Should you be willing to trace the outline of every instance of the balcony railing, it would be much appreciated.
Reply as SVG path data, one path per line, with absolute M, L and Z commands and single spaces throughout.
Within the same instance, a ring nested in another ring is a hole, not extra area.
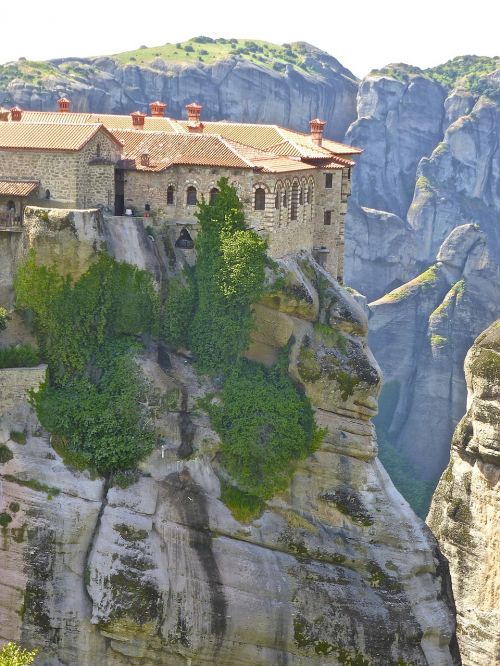
M 8 229 L 21 230 L 22 226 L 21 216 L 15 214 L 15 211 L 11 210 L 7 211 L 0 211 L 0 229 Z

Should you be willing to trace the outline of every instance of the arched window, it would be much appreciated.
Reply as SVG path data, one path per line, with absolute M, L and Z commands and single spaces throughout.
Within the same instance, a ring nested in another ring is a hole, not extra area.
M 167 205 L 174 205 L 174 186 L 171 185 L 167 187 Z
M 186 196 L 186 202 L 187 206 L 196 206 L 197 204 L 197 191 L 195 187 L 190 185 L 187 189 Z
M 288 196 L 286 188 L 283 192 L 283 208 L 287 209 L 288 207 Z
M 255 195 L 254 206 L 255 210 L 265 210 L 265 190 L 260 187 L 255 190 Z
M 97 143 L 96 148 L 96 157 L 100 157 L 101 155 L 101 144 L 99 143 Z
M 15 204 L 13 200 L 9 200 L 7 206 L 7 210 L 15 210 Z
M 281 193 L 279 190 L 276 192 L 275 199 L 275 209 L 277 209 L 277 211 L 280 207 L 281 199 Z
M 51 196 L 50 190 L 48 189 L 46 189 L 45 194 L 45 198 L 46 200 L 50 200 Z
M 303 205 L 304 203 L 304 187 L 301 187 L 299 193 L 299 205 Z
M 211 204 L 215 203 L 219 193 L 219 189 L 215 187 L 211 189 L 209 195 L 209 203 Z
M 298 198 L 298 184 L 295 182 L 292 186 L 291 195 L 291 199 L 290 220 L 297 220 Z
M 183 228 L 180 233 L 178 238 L 175 243 L 176 247 L 184 249 L 191 249 L 194 247 L 194 243 L 187 229 Z

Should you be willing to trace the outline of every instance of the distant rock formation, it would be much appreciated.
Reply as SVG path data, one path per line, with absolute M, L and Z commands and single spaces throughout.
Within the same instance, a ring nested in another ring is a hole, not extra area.
M 309 120 L 318 116 L 327 122 L 325 136 L 341 139 L 356 116 L 356 97 L 358 80 L 333 57 L 310 45 L 303 45 L 306 50 L 307 71 L 285 64 L 281 73 L 236 55 L 209 65 L 201 62 L 192 64 L 167 62 L 159 58 L 144 66 L 134 63 L 123 65 L 111 57 L 51 60 L 55 71 L 38 84 L 20 76 L 8 82 L 3 89 L 0 81 L 0 104 L 16 104 L 25 109 L 55 110 L 58 97 L 63 94 L 71 98 L 73 110 L 109 113 L 128 113 L 138 110 L 149 112 L 149 104 L 158 98 L 168 104 L 167 114 L 177 118 L 184 118 L 186 104 L 195 101 L 202 104 L 204 119 L 275 123 L 305 132 L 309 131 Z M 79 74 L 72 74 L 66 64 L 73 64 Z
M 372 307 L 370 344 L 388 382 L 397 383 L 398 395 L 394 413 L 385 416 L 394 445 L 411 459 L 418 475 L 431 480 L 441 473 L 448 461 L 450 436 L 465 407 L 466 390 L 462 367 L 465 354 L 476 336 L 500 313 L 500 226 L 500 119 L 498 71 L 483 78 L 489 97 L 458 88 L 445 95 L 443 85 L 397 69 L 368 76 L 361 84 L 358 95 L 358 119 L 348 130 L 347 139 L 366 149 L 353 173 L 353 192 L 346 221 L 345 282 L 369 297 Z M 425 272 L 437 259 L 436 273 Z M 420 103 L 412 94 L 418 89 Z
M 412 462 L 418 476 L 425 479 L 437 478 L 448 462 L 449 449 L 443 445 L 450 439 L 456 424 L 463 413 L 465 402 L 465 385 L 463 373 L 463 359 L 473 340 L 500 312 L 500 268 L 490 257 L 486 235 L 476 225 L 468 224 L 455 228 L 440 248 L 434 264 L 419 276 L 370 304 L 370 345 L 375 355 L 381 362 L 386 384 L 396 388 L 396 399 L 392 406 L 393 413 L 384 417 L 390 423 L 389 434 L 396 447 Z
M 458 637 L 464 666 L 492 665 L 500 662 L 500 594 L 499 590 L 500 566 L 500 319 L 477 338 L 467 355 L 465 362 L 468 396 L 468 409 L 455 431 L 452 442 L 451 459 L 436 489 L 427 521 L 437 538 L 450 566 L 458 617 Z

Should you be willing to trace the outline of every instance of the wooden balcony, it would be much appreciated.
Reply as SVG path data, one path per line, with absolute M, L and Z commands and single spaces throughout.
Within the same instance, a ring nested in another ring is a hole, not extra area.
M 5 211 L 0 210 L 0 231 L 15 232 L 22 233 L 22 221 L 20 216 L 15 214 L 15 211 L 11 210 Z

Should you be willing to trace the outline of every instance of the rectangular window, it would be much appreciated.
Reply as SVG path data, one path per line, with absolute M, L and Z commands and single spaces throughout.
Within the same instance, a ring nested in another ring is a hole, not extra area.
M 325 188 L 327 188 L 331 189 L 333 185 L 333 174 L 329 173 L 325 174 Z
M 331 225 L 331 223 L 332 211 L 325 211 L 324 214 L 324 225 Z

